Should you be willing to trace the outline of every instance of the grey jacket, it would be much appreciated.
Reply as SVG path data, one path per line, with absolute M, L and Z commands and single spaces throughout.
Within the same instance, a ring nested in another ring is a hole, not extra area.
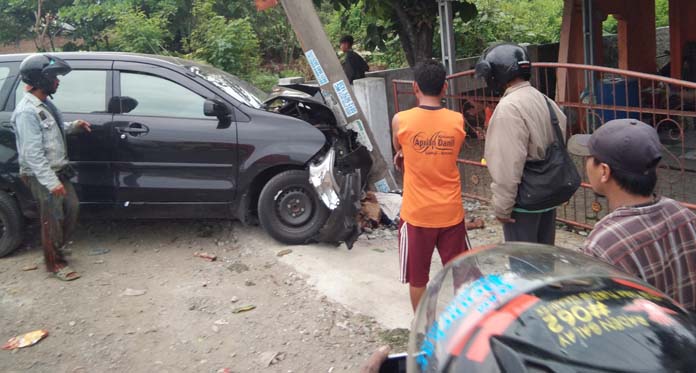
M 11 122 L 16 135 L 16 143 L 19 157 L 20 175 L 33 176 L 37 178 L 39 182 L 49 190 L 53 190 L 61 184 L 56 173 L 68 164 L 65 134 L 75 132 L 78 128 L 76 122 L 64 123 L 60 112 L 50 100 L 42 101 L 31 93 L 26 93 L 24 97 L 17 105 L 12 115 Z
M 496 108 L 490 120 L 486 136 L 485 147 L 485 159 L 493 181 L 491 185 L 492 197 L 492 205 L 496 216 L 502 218 L 509 218 L 515 206 L 518 188 L 521 180 L 526 161 L 543 159 L 547 148 L 554 140 L 554 132 L 551 126 L 550 114 L 544 95 L 535 88 L 528 81 L 508 88 Z M 561 130 L 564 136 L 566 132 L 567 118 L 555 102 L 551 101 L 551 105 L 556 112 Z

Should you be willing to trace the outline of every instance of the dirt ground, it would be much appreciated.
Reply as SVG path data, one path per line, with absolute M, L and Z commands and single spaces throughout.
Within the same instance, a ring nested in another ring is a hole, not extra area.
M 362 236 L 353 250 L 317 245 L 286 247 L 270 239 L 257 227 L 246 227 L 229 221 L 83 221 L 74 238 L 70 262 L 84 277 L 69 283 L 58 281 L 44 272 L 36 227 L 30 228 L 26 244 L 13 254 L 0 260 L 0 344 L 13 336 L 38 329 L 46 329 L 50 336 L 34 346 L 14 351 L 0 351 L 0 372 L 216 372 L 227 367 L 233 372 L 317 372 L 356 371 L 377 346 L 389 343 L 398 351 L 405 348 L 408 331 L 395 326 L 407 326 L 411 316 L 406 288 L 397 281 L 397 239 L 394 231 L 378 231 Z M 488 227 L 470 233 L 475 245 L 501 241 L 502 234 L 484 207 L 472 206 L 470 216 L 482 216 Z M 559 245 L 576 248 L 583 237 L 560 230 Z M 194 255 L 195 251 L 217 254 L 218 260 L 211 263 Z M 251 311 L 234 313 L 245 306 L 256 306 Z M 37 270 L 23 271 L 34 265 L 39 265 Z

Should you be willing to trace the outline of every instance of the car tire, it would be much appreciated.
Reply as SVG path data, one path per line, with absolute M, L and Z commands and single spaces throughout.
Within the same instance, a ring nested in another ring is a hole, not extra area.
M 261 192 L 258 203 L 258 209 L 259 221 L 264 230 L 273 238 L 283 243 L 293 245 L 306 243 L 312 240 L 327 221 L 330 213 L 328 209 L 318 197 L 316 192 L 309 182 L 309 173 L 304 170 L 291 170 L 280 173 L 272 178 L 264 187 Z
M 0 257 L 6 256 L 18 247 L 22 240 L 23 234 L 24 218 L 14 198 L 5 192 L 0 192 Z

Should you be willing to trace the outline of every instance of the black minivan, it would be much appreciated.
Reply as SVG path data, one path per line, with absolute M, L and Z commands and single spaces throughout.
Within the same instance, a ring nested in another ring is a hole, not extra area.
M 108 218 L 235 218 L 247 223 L 259 222 L 271 237 L 288 244 L 298 244 L 312 241 L 353 242 L 359 233 L 355 221 L 363 180 L 371 165 L 369 152 L 357 142 L 354 133 L 339 126 L 317 88 L 302 86 L 275 92 L 269 97 L 259 90 L 234 76 L 205 64 L 173 57 L 119 53 L 78 52 L 54 54 L 69 63 L 74 70 L 63 78 L 53 101 L 68 120 L 83 119 L 92 123 L 92 132 L 69 135 L 67 141 L 70 162 L 77 172 L 73 180 L 80 200 L 83 214 Z M 36 206 L 28 189 L 19 178 L 15 139 L 10 122 L 12 111 L 25 92 L 18 72 L 20 63 L 26 55 L 1 55 L 0 60 L 0 220 L 2 224 L 0 256 L 8 254 L 20 244 L 24 219 L 37 217 Z

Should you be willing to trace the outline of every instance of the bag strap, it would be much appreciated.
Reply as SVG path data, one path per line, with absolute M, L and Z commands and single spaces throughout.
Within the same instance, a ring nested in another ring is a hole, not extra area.
M 550 100 L 546 95 L 545 97 L 546 103 L 550 113 L 551 124 L 553 128 L 555 135 L 556 139 L 565 150 L 566 147 L 566 143 L 563 137 L 560 127 L 559 121 L 556 113 L 554 109 L 551 104 Z

